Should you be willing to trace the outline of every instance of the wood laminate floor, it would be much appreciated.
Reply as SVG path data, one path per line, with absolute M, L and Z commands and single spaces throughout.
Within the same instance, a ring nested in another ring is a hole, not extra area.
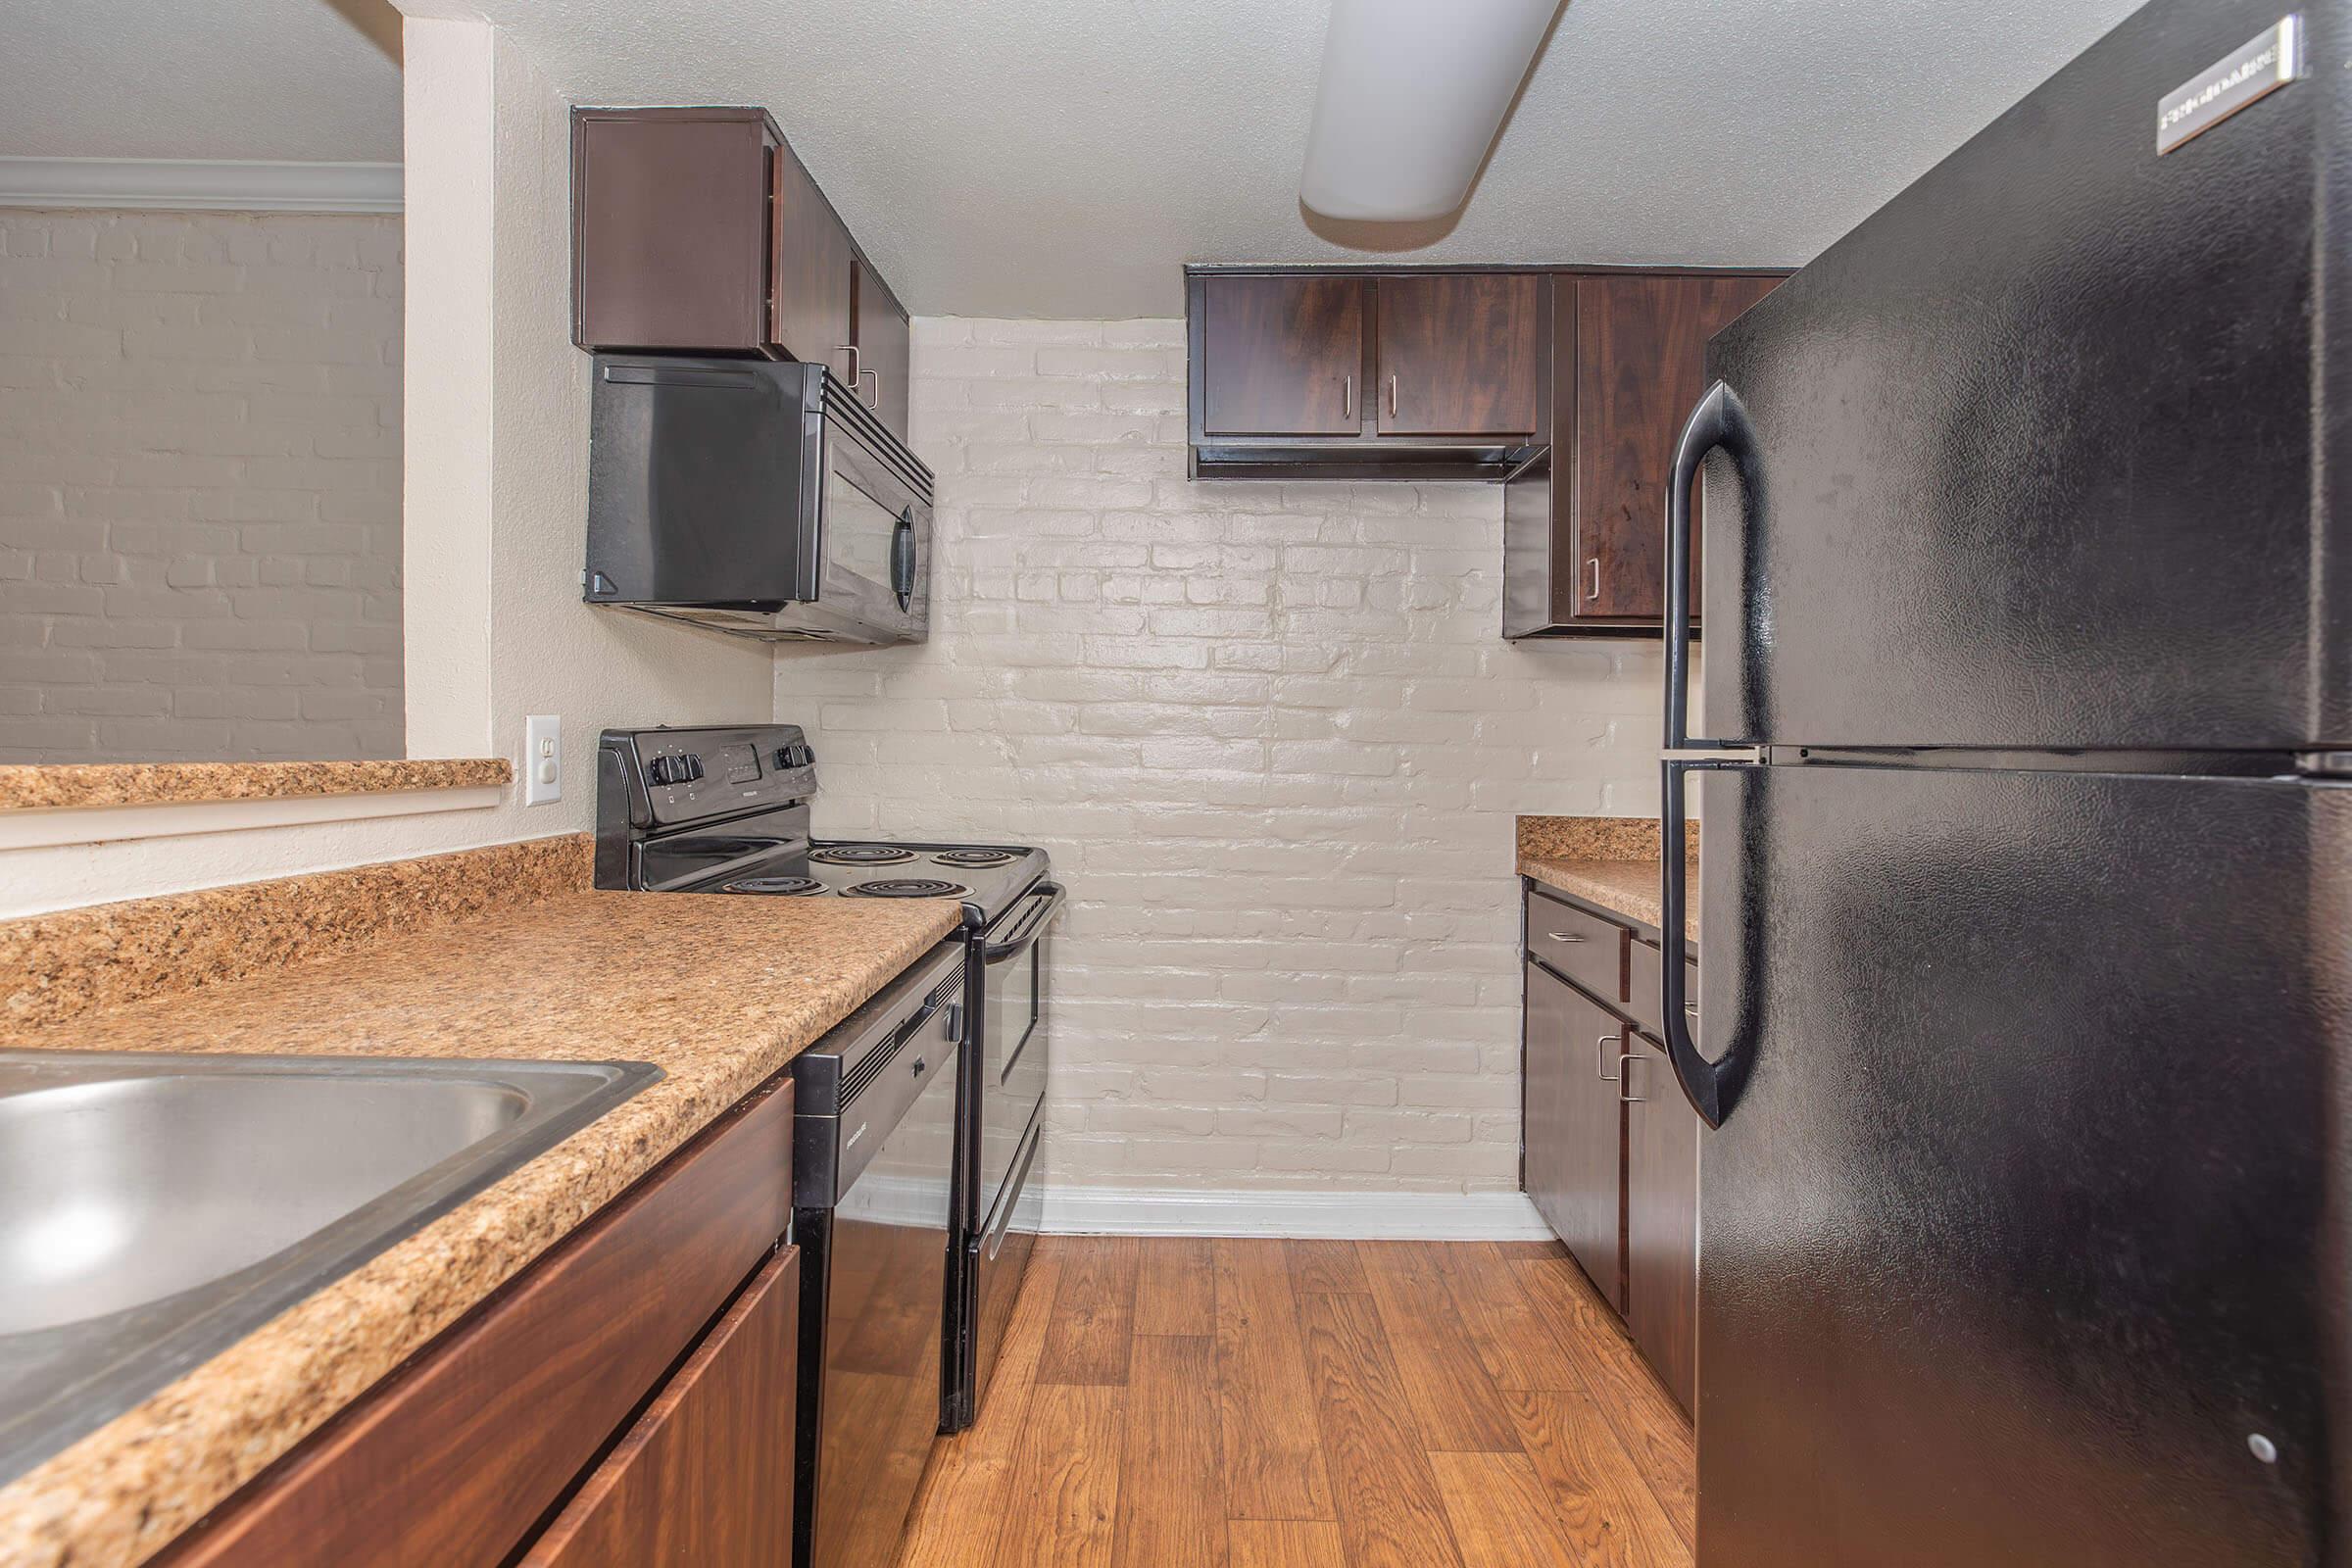
M 1658 1568 L 1691 1563 L 1694 1463 L 1690 1426 L 1565 1251 L 1551 1244 L 1303 1242 L 1072 1236 L 1045 1239 L 1037 1250 L 978 1425 L 936 1449 L 910 1521 L 899 1568 L 1512 1568 L 1558 1563 Z

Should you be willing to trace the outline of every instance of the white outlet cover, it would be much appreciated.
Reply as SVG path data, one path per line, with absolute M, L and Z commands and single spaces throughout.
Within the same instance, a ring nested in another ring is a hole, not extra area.
M 562 799 L 563 752 L 560 715 L 531 715 L 526 718 L 526 734 L 521 766 L 524 785 L 524 805 L 534 806 L 554 803 Z

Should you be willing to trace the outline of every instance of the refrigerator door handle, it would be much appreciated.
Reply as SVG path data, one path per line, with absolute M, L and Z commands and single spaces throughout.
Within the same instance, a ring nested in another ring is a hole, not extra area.
M 1661 973 L 1661 1021 L 1668 1055 L 1685 1096 L 1709 1128 L 1719 1126 L 1734 1104 L 1752 1061 L 1752 1043 L 1735 1040 L 1722 1057 L 1711 1061 L 1700 1054 L 1690 1027 L 1681 946 L 1686 930 L 1686 778 L 1690 771 L 1760 764 L 1763 750 L 1690 737 L 1688 730 L 1690 632 L 1692 497 L 1705 457 L 1719 448 L 1734 459 L 1751 509 L 1762 493 L 1758 444 L 1745 409 L 1728 384 L 1717 380 L 1700 397 L 1678 439 L 1670 479 L 1667 526 L 1665 729 L 1661 765 L 1660 844 L 1661 936 L 1669 939 Z

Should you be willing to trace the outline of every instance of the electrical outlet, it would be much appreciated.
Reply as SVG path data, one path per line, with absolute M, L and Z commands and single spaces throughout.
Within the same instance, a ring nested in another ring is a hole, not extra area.
M 561 800 L 563 756 L 560 715 L 528 715 L 523 760 L 525 806 L 550 804 Z

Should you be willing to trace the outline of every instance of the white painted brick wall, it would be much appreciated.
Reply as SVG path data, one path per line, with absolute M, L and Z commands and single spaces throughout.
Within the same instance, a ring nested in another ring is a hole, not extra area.
M 777 660 L 777 717 L 806 724 L 820 755 L 819 831 L 994 837 L 1045 846 L 1073 897 L 1054 950 L 1050 1176 L 1061 1185 L 1506 1191 L 1516 1183 L 1518 970 L 1512 818 L 1517 811 L 1642 812 L 1654 808 L 1655 643 L 1505 644 L 1499 637 L 1500 492 L 1492 486 L 1187 481 L 1181 321 L 982 321 L 932 318 L 915 323 L 914 443 L 940 476 L 931 641 L 915 649 L 788 651 Z
M 399 217 L 18 211 L 0 214 L 0 762 L 140 760 L 372 758 L 403 756 L 400 581 L 402 227 Z

